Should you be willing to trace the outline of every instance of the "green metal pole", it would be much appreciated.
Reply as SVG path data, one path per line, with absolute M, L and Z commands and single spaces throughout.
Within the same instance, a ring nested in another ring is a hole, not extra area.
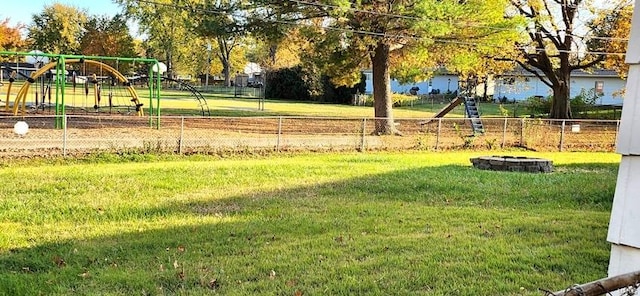
M 55 94 L 55 128 L 61 128 L 60 111 L 60 89 L 59 85 L 60 75 L 60 67 L 61 61 L 62 60 L 58 59 L 55 70 L 55 85 L 56 89 Z
M 158 70 L 157 78 L 156 98 L 157 102 L 156 104 L 157 120 L 157 129 L 161 128 L 160 127 L 160 106 L 159 108 L 160 102 L 160 98 L 161 80 L 160 71 L 159 72 Z M 157 62 L 158 68 L 159 71 L 160 69 L 159 64 L 159 62 Z
M 65 121 L 66 115 L 65 95 L 66 85 L 66 60 L 64 56 L 59 57 L 59 61 L 61 68 L 61 100 L 61 114 L 62 116 L 61 121 L 63 124 L 63 128 L 66 128 L 66 119 Z
M 149 75 L 148 85 L 149 83 L 149 123 L 151 128 L 153 128 L 153 114 L 154 116 L 153 109 L 153 94 L 154 96 L 153 87 L 154 82 L 153 77 L 153 71 L 152 67 L 150 67 L 148 77 Z

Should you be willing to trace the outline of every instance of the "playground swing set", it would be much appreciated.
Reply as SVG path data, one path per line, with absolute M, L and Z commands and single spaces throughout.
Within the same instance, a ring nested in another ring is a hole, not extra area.
M 116 108 L 126 107 L 128 114 L 133 107 L 137 116 L 144 116 L 143 106 L 136 90 L 128 79 L 117 69 L 120 62 L 132 62 L 135 68 L 135 63 L 145 63 L 150 65 L 148 74 L 149 104 L 148 109 L 150 126 L 154 127 L 154 116 L 156 125 L 159 129 L 160 119 L 160 111 L 159 107 L 161 82 L 161 64 L 155 59 L 95 56 L 87 56 L 56 54 L 37 52 L 18 52 L 0 51 L 0 56 L 28 57 L 39 61 L 42 65 L 29 75 L 14 69 L 7 63 L 1 69 L 9 71 L 9 84 L 0 87 L 6 87 L 6 95 L 4 99 L 4 111 L 15 116 L 26 114 L 27 108 L 26 102 L 28 98 L 34 99 L 34 105 L 36 112 L 40 107 L 44 111 L 46 107 L 54 107 L 56 118 L 55 126 L 61 129 L 64 125 L 63 117 L 67 114 L 67 106 L 88 113 L 93 107 L 93 112 L 99 113 L 102 107 L 108 106 L 110 114 Z M 84 84 L 84 106 L 77 106 L 77 93 L 76 88 L 78 83 Z M 17 92 L 11 105 L 12 91 L 16 85 L 16 77 L 19 75 L 26 79 Z M 72 94 L 70 103 L 67 79 L 71 77 Z M 107 102 L 103 102 L 103 89 L 106 84 Z M 31 85 L 35 85 L 35 95 L 29 96 Z M 103 61 L 115 61 L 116 68 L 109 65 Z M 88 75 L 87 67 L 93 67 L 93 74 Z M 122 98 L 127 98 L 128 103 L 122 104 Z M 93 100 L 92 107 L 88 100 L 91 96 Z M 81 65 L 76 70 L 74 65 Z M 85 75 L 78 75 L 79 71 Z M 48 98 L 48 104 L 44 101 Z

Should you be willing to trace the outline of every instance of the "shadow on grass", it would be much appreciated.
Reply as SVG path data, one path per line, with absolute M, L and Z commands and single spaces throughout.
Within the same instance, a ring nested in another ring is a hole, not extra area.
M 159 206 L 127 209 L 129 221 L 106 220 L 104 224 L 123 222 L 130 224 L 129 232 L 90 239 L 76 239 L 58 242 L 35 242 L 35 247 L 11 250 L 0 254 L 0 295 L 68 294 L 185 294 L 200 295 L 213 292 L 236 295 L 291 295 L 299 291 L 306 295 L 361 294 L 383 295 L 398 294 L 468 295 L 477 294 L 539 294 L 536 288 L 561 289 L 573 284 L 600 278 L 606 273 L 608 251 L 605 236 L 617 165 L 585 164 L 558 167 L 559 171 L 552 174 L 535 174 L 480 171 L 464 166 L 428 167 L 305 186 L 253 193 L 222 199 L 185 202 L 168 202 Z M 145 229 L 150 224 L 158 225 L 159 229 Z

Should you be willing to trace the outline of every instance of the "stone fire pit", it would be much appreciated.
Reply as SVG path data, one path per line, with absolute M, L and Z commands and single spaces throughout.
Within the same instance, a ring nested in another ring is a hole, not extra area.
M 539 158 L 533 158 L 513 156 L 480 156 L 482 157 L 472 158 L 470 160 L 475 168 L 487 170 L 523 172 L 544 173 L 549 173 L 553 171 L 553 162 L 550 160 Z

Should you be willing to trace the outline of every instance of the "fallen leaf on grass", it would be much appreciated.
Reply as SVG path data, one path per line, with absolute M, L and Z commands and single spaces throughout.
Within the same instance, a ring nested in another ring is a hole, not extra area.
M 66 266 L 66 263 L 64 259 L 58 256 L 55 256 L 53 259 L 54 263 L 59 267 L 63 267 Z
M 173 265 L 173 266 L 176 270 L 179 266 L 178 261 L 176 260 L 174 260 Z
M 219 288 L 219 284 L 218 280 L 214 278 L 209 281 L 208 286 L 210 289 L 214 290 Z
M 273 270 L 271 270 L 269 274 L 269 278 L 272 280 L 275 279 L 276 275 L 276 272 Z
M 185 252 L 185 247 L 183 245 L 179 245 L 177 248 L 178 251 L 181 252 Z
M 302 296 L 303 294 L 303 292 L 299 290 L 297 290 L 296 292 L 295 290 L 294 296 Z

